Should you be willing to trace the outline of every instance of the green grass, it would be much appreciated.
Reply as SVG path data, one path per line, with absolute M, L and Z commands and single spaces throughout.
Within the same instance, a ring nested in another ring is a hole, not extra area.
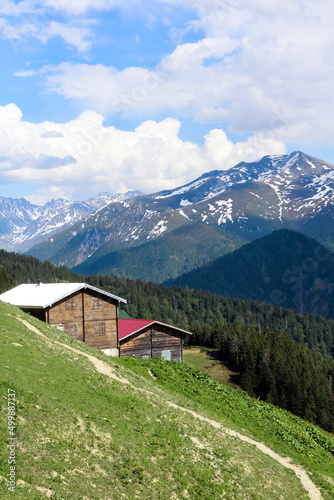
M 228 368 L 224 362 L 220 359 L 218 350 L 212 348 L 200 347 L 185 347 L 183 357 L 184 363 L 194 368 L 205 372 L 218 382 L 229 385 L 236 388 L 239 387 L 238 380 L 239 382 L 239 374 Z
M 241 391 L 222 386 L 203 373 L 181 364 L 156 360 L 148 361 L 131 358 L 111 359 L 62 333 L 54 330 L 33 318 L 28 319 L 48 337 L 48 341 L 28 329 L 12 315 L 29 318 L 17 309 L 0 303 L 0 498 L 5 500 L 15 498 L 32 500 L 41 498 L 62 499 L 214 499 L 218 498 L 237 499 L 306 499 L 307 495 L 296 475 L 251 445 L 216 429 L 190 414 L 168 405 L 170 401 L 215 419 L 225 425 L 266 443 L 283 455 L 291 456 L 294 462 L 302 465 L 321 489 L 324 498 L 334 498 L 333 436 L 279 409 L 253 400 Z M 9 492 L 5 478 L 9 471 L 8 456 L 7 401 L 8 387 L 16 393 L 16 475 L 17 485 L 15 493 Z M 130 384 L 124 384 L 99 373 L 88 359 L 56 343 L 68 344 L 81 352 L 92 354 L 114 367 L 114 373 L 129 380 Z

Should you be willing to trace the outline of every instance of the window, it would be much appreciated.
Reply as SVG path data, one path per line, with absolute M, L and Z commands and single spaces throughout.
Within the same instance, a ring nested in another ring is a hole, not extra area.
M 65 302 L 65 310 L 77 310 L 77 301 L 74 297 L 73 299 L 69 299 L 69 300 Z
M 69 324 L 69 335 L 77 338 L 78 336 L 78 324 L 76 323 L 72 324 Z
M 94 322 L 94 335 L 95 337 L 100 336 L 105 336 L 106 334 L 106 323 L 105 321 L 101 321 L 99 322 Z
M 102 309 L 103 307 L 103 301 L 101 299 L 93 297 L 92 300 L 92 308 L 95 309 Z
M 162 359 L 171 361 L 171 351 L 169 350 L 163 350 L 161 353 L 161 355 Z

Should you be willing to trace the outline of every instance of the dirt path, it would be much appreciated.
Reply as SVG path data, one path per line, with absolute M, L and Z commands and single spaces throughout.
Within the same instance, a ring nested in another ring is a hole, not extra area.
M 127 384 L 131 384 L 128 380 L 115 374 L 114 369 L 109 365 L 103 361 L 100 360 L 93 356 L 76 349 L 66 344 L 60 343 L 62 342 L 55 341 L 55 343 L 77 354 L 85 357 L 89 359 L 94 365 L 97 371 L 102 374 L 106 375 L 122 383 Z M 48 337 L 45 336 L 42 332 L 32 325 L 27 321 L 19 317 L 15 317 L 20 321 L 30 330 L 46 339 L 49 344 L 52 345 Z
M 164 400 L 169 406 L 192 415 L 196 418 L 209 424 L 213 427 L 221 431 L 230 436 L 232 436 L 257 447 L 260 451 L 269 456 L 283 466 L 293 471 L 298 477 L 311 500 L 322 500 L 320 491 L 312 481 L 304 470 L 299 466 L 291 463 L 291 459 L 287 457 L 282 457 L 265 445 L 235 431 L 227 428 L 218 422 L 208 418 L 191 410 L 181 407 L 171 402 Z M 115 374 L 114 370 L 109 364 L 90 355 L 60 342 L 56 341 L 54 342 L 63 347 L 87 358 L 92 362 L 98 372 L 122 383 L 130 385 L 135 389 L 145 393 L 157 396 L 157 394 L 144 389 L 139 389 L 134 386 L 126 379 Z M 50 340 L 40 331 L 23 318 L 15 317 L 19 320 L 29 329 L 46 339 L 50 344 Z
M 204 421 L 228 435 L 232 436 L 257 447 L 261 451 L 275 460 L 285 467 L 294 471 L 297 476 L 300 480 L 303 486 L 308 493 L 310 500 L 319 500 L 322 498 L 319 490 L 306 473 L 301 467 L 291 463 L 291 459 L 287 457 L 286 458 L 282 457 L 269 448 L 265 445 L 235 431 L 227 428 L 223 426 L 218 422 L 205 417 L 191 410 L 179 406 L 173 403 L 167 401 L 167 404 L 182 411 L 189 413 L 200 420 Z

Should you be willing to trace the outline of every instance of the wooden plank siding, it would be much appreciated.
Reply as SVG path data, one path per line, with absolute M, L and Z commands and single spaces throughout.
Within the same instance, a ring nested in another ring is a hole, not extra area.
M 133 335 L 127 339 L 122 340 L 120 343 L 120 356 L 133 356 L 145 358 L 150 359 L 152 350 L 151 347 L 151 328 L 149 327 Z
M 182 333 L 162 325 L 154 325 L 153 327 L 149 327 L 135 334 L 128 338 L 121 340 L 120 345 L 120 356 L 132 356 L 145 358 L 149 359 L 153 358 L 162 357 L 163 351 L 170 351 L 170 355 L 171 359 L 182 363 L 183 341 L 184 337 Z
M 155 326 L 152 331 L 152 358 L 158 357 L 162 357 L 162 351 L 170 351 L 171 359 L 182 363 L 183 339 L 182 335 L 165 326 L 159 325 L 159 327 Z
M 47 310 L 47 322 L 52 325 L 56 326 L 79 340 L 96 349 L 112 349 L 118 347 L 117 323 L 118 308 L 116 300 L 88 289 L 77 292 L 68 296 Z
M 93 294 L 93 292 L 89 290 L 85 290 L 83 294 L 84 297 L 85 339 L 86 344 L 97 349 L 114 349 L 118 347 L 117 320 L 118 311 L 117 302 L 110 298 L 97 293 Z

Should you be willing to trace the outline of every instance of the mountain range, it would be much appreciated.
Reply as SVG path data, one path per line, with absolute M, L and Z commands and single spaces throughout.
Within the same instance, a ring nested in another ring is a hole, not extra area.
M 41 206 L 33 204 L 23 198 L 17 199 L 0 197 L 0 247 L 7 250 L 24 251 L 41 241 L 72 225 L 78 221 L 85 219 L 91 214 L 97 211 L 112 202 L 121 201 L 141 193 L 138 191 L 130 191 L 124 194 L 116 194 L 102 193 L 86 201 L 70 201 L 63 199 L 53 200 Z
M 220 245 L 220 250 L 214 251 L 211 240 L 206 238 L 207 226 L 211 227 L 212 239 L 220 239 L 222 229 L 226 238 L 234 237 L 233 244 L 235 248 L 278 229 L 285 228 L 296 230 L 320 241 L 328 247 L 333 247 L 331 233 L 334 229 L 334 166 L 300 152 L 294 152 L 289 155 L 267 156 L 256 162 L 250 163 L 242 162 L 227 171 L 212 171 L 184 186 L 173 190 L 134 197 L 129 200 L 111 203 L 97 213 L 89 216 L 84 222 L 76 223 L 66 230 L 30 249 L 31 254 L 41 259 L 47 259 L 58 265 L 65 265 L 83 273 L 91 272 L 116 273 L 121 272 L 134 277 L 129 268 L 135 257 L 144 262 L 154 253 L 152 242 L 164 249 L 164 257 L 155 256 L 154 266 L 146 266 L 140 277 L 147 280 L 163 281 L 210 261 L 230 251 L 231 245 Z M 198 263 L 194 257 L 194 246 L 188 234 L 196 235 L 195 242 L 204 242 Z M 178 251 L 170 241 L 183 240 Z M 172 262 L 180 262 L 176 269 Z M 165 270 L 160 275 L 156 269 Z M 168 251 L 173 246 L 173 252 Z
M 228 170 L 214 170 L 177 189 L 123 199 L 112 200 L 95 208 L 89 205 L 90 214 L 70 216 L 68 210 L 55 234 L 55 219 L 46 215 L 44 225 L 41 218 L 37 218 L 39 231 L 35 230 L 35 236 L 19 242 L 19 250 L 25 250 L 42 260 L 46 259 L 58 265 L 65 265 L 79 273 L 102 273 L 117 274 L 160 282 L 176 277 L 226 254 L 247 243 L 279 229 L 291 229 L 316 239 L 328 248 L 334 248 L 334 166 L 326 162 L 297 151 L 287 155 L 266 156 L 255 162 L 250 163 L 242 162 Z M 87 202 L 77 202 L 86 207 Z

